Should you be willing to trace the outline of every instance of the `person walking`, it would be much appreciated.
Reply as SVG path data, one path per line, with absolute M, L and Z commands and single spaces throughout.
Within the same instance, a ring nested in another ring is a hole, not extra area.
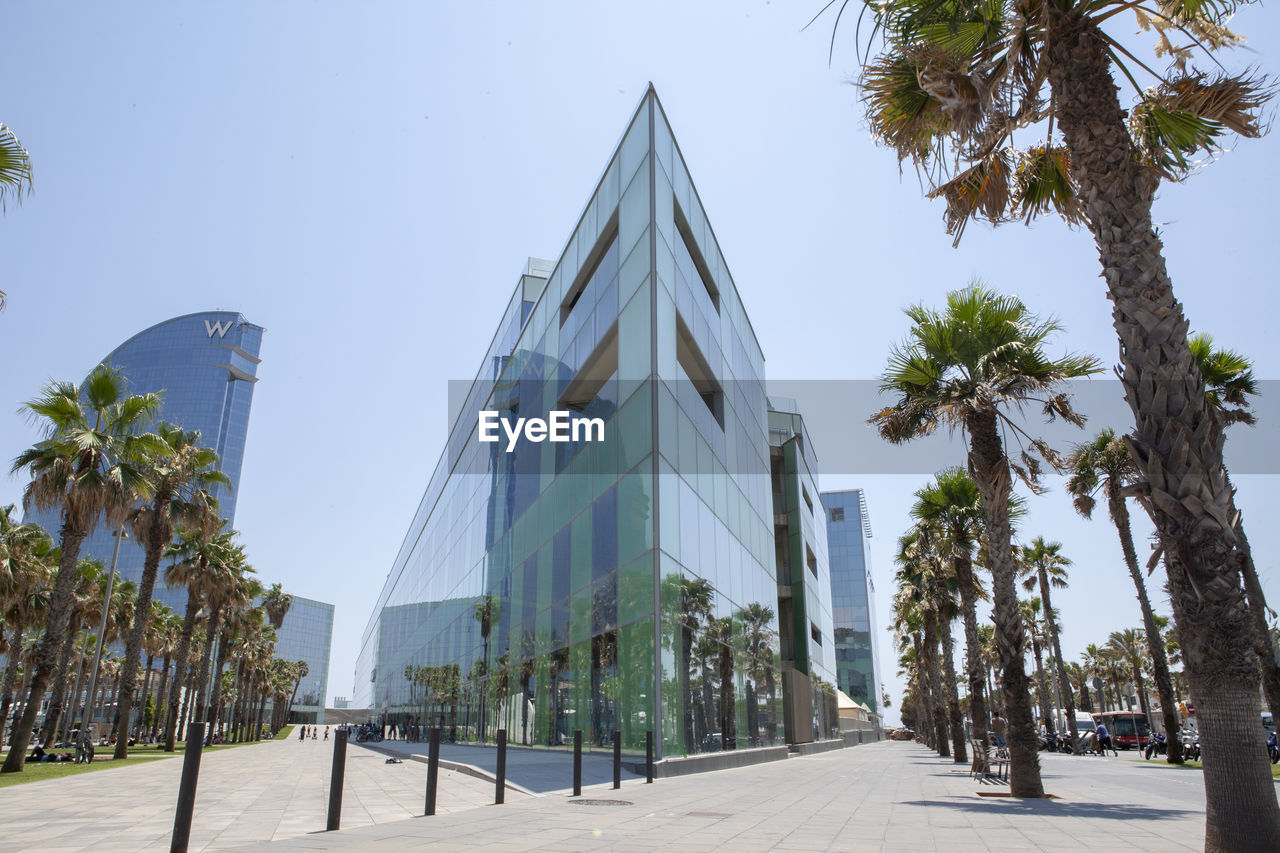
M 998 710 L 993 715 L 990 732 L 993 744 L 998 748 L 1007 748 L 1006 736 L 1007 728 L 1007 723 Z
M 305 740 L 306 728 L 305 726 L 299 726 L 299 740 L 301 741 Z
M 329 726 L 326 726 L 323 739 L 327 742 L 329 739 Z

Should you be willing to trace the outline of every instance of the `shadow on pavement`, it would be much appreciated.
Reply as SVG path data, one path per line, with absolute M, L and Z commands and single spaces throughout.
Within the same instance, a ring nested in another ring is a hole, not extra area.
M 1161 808 L 1131 804 L 1065 802 L 1060 800 L 1001 798 L 997 801 L 966 798 L 953 800 L 925 800 L 907 801 L 902 805 L 949 808 L 960 811 L 980 813 L 989 813 L 995 808 L 1020 814 L 1031 814 L 1045 816 L 1123 820 L 1141 819 L 1152 820 L 1181 817 L 1199 813 L 1192 810 Z

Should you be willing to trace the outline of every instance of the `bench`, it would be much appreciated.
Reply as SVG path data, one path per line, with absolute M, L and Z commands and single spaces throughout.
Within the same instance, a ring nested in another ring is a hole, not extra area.
M 1009 756 L 1007 747 L 991 747 L 972 738 L 968 738 L 974 756 L 970 773 L 973 778 L 983 780 L 991 778 L 1007 782 L 1009 777 Z

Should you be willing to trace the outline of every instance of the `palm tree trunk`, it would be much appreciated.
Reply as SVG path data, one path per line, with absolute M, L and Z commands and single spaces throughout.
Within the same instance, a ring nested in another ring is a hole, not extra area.
M 1274 720 L 1280 720 L 1280 666 L 1266 620 L 1267 603 L 1256 572 L 1250 546 L 1241 522 L 1236 525 L 1236 533 L 1240 548 L 1242 576 L 1247 597 L 1256 653 L 1259 659 L 1264 692 Z
M 187 669 L 194 626 L 200 603 L 196 594 L 189 588 L 185 614 L 177 648 L 174 655 L 175 671 L 172 680 L 166 709 L 167 719 L 165 733 L 165 751 L 174 752 L 178 732 L 180 701 L 182 697 L 182 689 Z
M 977 591 L 971 560 L 967 555 L 958 555 L 951 562 L 958 582 L 966 644 L 966 668 L 970 716 L 973 722 L 973 737 L 979 744 L 986 745 L 988 741 L 988 711 L 984 694 L 985 668 L 982 663 L 976 611 Z
M 947 696 L 953 755 L 956 763 L 968 763 L 965 740 L 965 729 L 960 708 L 954 659 L 953 639 L 949 620 L 941 621 L 939 627 L 942 641 L 945 687 Z
M 146 732 L 146 727 L 143 718 L 148 702 L 151 697 L 151 693 L 152 669 L 154 661 L 154 655 L 149 653 L 146 660 L 143 688 L 140 705 L 142 712 L 139 716 L 140 728 L 140 739 Z
M 1054 729 L 1049 689 L 1044 670 L 1042 656 L 1042 647 L 1037 636 L 1033 634 L 1032 639 L 1033 656 L 1035 661 L 1038 699 L 1042 721 L 1046 733 L 1052 733 Z
M 159 521 L 161 510 L 168 504 L 171 494 L 163 489 L 154 496 L 152 510 L 156 520 L 149 525 L 142 576 L 139 583 L 132 624 L 125 646 L 125 657 L 121 672 L 121 689 L 117 700 L 118 704 L 119 720 L 116 731 L 115 759 L 126 759 L 128 755 L 128 740 L 131 727 L 134 695 L 144 636 L 151 613 L 150 606 L 162 552 L 169 543 L 172 536 Z
M 1046 622 L 1057 679 L 1070 734 L 1073 754 L 1079 749 L 1079 734 L 1075 714 L 1075 702 L 1071 683 L 1065 665 L 1061 651 L 1058 628 L 1054 617 L 1050 594 L 1050 585 L 1046 568 L 1042 565 L 1039 569 L 1039 580 L 1046 617 Z
M 54 674 L 75 603 L 74 593 L 77 576 L 77 565 L 83 533 L 72 528 L 68 515 L 64 512 L 61 534 L 62 554 L 46 618 L 45 632 L 37 648 L 29 693 L 5 760 L 0 772 L 22 772 L 27 749 L 31 741 L 34 724 L 45 693 Z
M 201 655 L 198 679 L 196 683 L 197 693 L 194 709 L 193 721 L 205 722 L 207 704 L 210 688 L 210 670 L 212 663 L 212 652 L 214 640 L 218 637 L 221 620 L 221 608 L 215 605 L 211 610 L 204 648 Z
M 928 658 L 925 648 L 925 643 L 919 633 L 912 633 L 912 641 L 915 653 L 916 669 L 916 683 L 920 718 L 917 722 L 917 733 L 926 745 L 935 748 L 935 734 L 933 704 L 930 688 L 931 681 L 929 675 Z
M 1117 485 L 1108 483 L 1108 503 L 1110 515 L 1117 529 L 1125 561 L 1136 590 L 1141 612 L 1148 649 L 1152 659 L 1154 677 L 1162 709 L 1162 715 L 1167 737 L 1166 762 L 1172 764 L 1183 764 L 1181 740 L 1177 737 L 1179 722 L 1164 642 L 1159 632 L 1145 587 L 1143 576 L 1139 566 L 1133 541 L 1127 504 Z
M 82 708 L 80 698 L 84 685 L 84 677 L 88 654 L 88 633 L 86 632 L 82 643 L 74 688 L 69 700 L 70 713 L 64 715 L 60 733 L 60 740 L 65 741 L 70 740 L 70 731 L 75 722 L 76 715 Z M 0 714 L 0 720 L 4 719 L 3 714 Z
M 18 623 L 10 639 L 10 650 L 8 654 L 3 680 L 0 684 L 0 746 L 7 742 L 8 734 L 7 720 L 9 712 L 13 704 L 15 687 L 17 683 L 17 674 L 22 653 L 23 634 L 25 625 Z
M 927 660 L 927 668 L 930 692 L 933 698 L 932 709 L 932 718 L 935 742 L 934 747 L 940 757 L 950 757 L 950 746 L 947 733 L 946 698 L 943 688 L 938 656 L 938 641 L 939 627 L 936 613 L 932 610 L 927 610 L 924 616 L 924 648 Z
M 1058 124 L 1063 132 L 1102 263 L 1120 343 L 1126 398 L 1135 416 L 1136 435 L 1128 445 L 1148 490 L 1146 502 L 1167 553 L 1168 586 L 1192 691 L 1201 709 L 1199 727 L 1204 752 L 1213 757 L 1204 767 L 1206 802 L 1206 851 L 1280 848 L 1280 809 L 1265 752 L 1257 748 L 1257 701 L 1260 679 L 1232 529 L 1231 494 L 1222 461 L 1223 433 L 1206 399 L 1204 385 L 1187 341 L 1188 324 L 1174 293 L 1151 217 L 1151 203 L 1159 181 L 1136 157 L 1110 71 L 1109 48 L 1096 24 L 1083 16 L 1065 16 L 1048 32 L 1046 62 Z
M 216 663 L 212 677 L 211 720 L 207 730 L 207 742 L 212 744 L 212 739 L 221 719 L 221 688 L 222 680 L 221 676 L 229 651 L 229 645 L 225 630 L 218 642 L 218 650 Z
M 150 737 L 155 738 L 161 726 L 161 716 L 160 711 L 164 710 L 166 720 L 168 716 L 167 697 L 166 690 L 168 683 L 171 660 L 170 655 L 166 654 L 162 661 L 162 671 L 157 693 L 159 700 L 150 730 Z
M 67 698 L 70 676 L 69 669 L 74 646 L 75 636 L 69 625 L 59 659 L 57 673 L 54 682 L 54 689 L 46 713 L 40 739 L 43 748 L 50 749 L 54 744 Z
M 1012 551 L 1012 532 L 1008 514 L 1008 503 L 1011 490 L 1010 471 L 997 430 L 994 410 L 971 413 L 966 424 L 970 439 L 969 470 L 983 499 L 986 518 L 989 560 L 993 581 L 994 617 L 1005 704 L 1007 711 L 1011 795 L 1017 797 L 1044 797 L 1038 755 L 1038 741 L 1032 717 L 1028 685 L 1024 665 L 1025 631 L 1018 605 L 1015 584 L 1015 569 Z

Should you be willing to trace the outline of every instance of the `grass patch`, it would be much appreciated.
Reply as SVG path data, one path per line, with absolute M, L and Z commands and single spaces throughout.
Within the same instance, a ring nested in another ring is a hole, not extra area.
M 0 789 L 21 784 L 78 775 L 97 771 L 148 763 L 159 760 L 162 756 L 152 755 L 132 757 L 124 761 L 110 760 L 96 760 L 90 764 L 31 762 L 26 763 L 21 773 L 0 773 Z
M 1203 770 L 1202 762 L 1186 760 L 1182 765 L 1170 764 L 1162 759 L 1147 761 L 1139 759 L 1133 759 L 1134 762 L 1144 766 L 1150 766 L 1173 769 L 1190 770 Z M 1270 768 L 1273 779 L 1280 779 L 1280 765 L 1272 764 Z

